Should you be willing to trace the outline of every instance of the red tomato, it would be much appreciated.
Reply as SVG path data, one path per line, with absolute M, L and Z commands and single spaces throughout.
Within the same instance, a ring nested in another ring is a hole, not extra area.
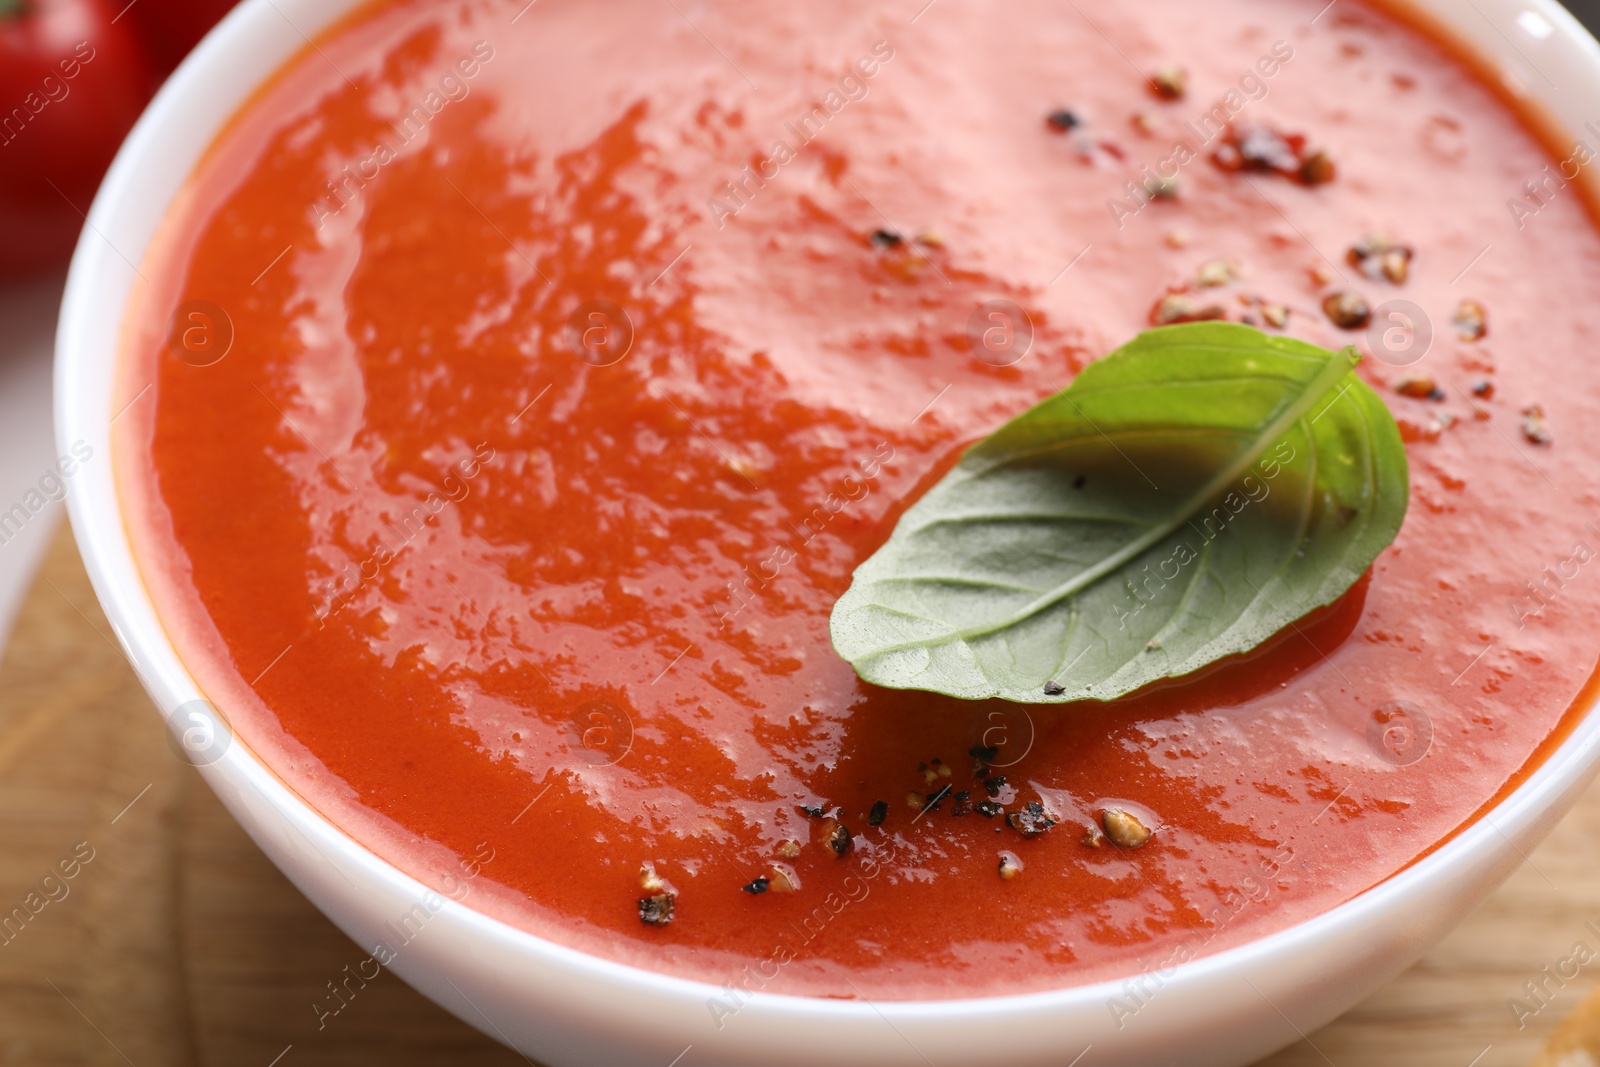
M 156 78 L 138 35 L 113 4 L 97 0 L 0 0 L 0 235 L 0 277 L 64 264 L 69 255 L 95 191 L 119 144 L 152 94 Z
M 128 10 L 128 18 L 134 22 L 146 40 L 150 55 L 163 75 L 170 72 L 200 40 L 234 5 L 237 0 L 144 0 Z

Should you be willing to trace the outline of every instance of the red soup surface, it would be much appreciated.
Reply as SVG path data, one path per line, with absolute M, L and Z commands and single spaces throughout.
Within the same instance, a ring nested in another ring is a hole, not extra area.
M 439 890 L 545 938 L 640 967 L 767 992 L 888 999 L 1002 994 L 1132 974 L 1260 937 L 1349 900 L 1447 840 L 1521 779 L 1585 703 L 1596 659 L 1600 532 L 1600 376 L 1592 295 L 1600 290 L 1600 241 L 1585 205 L 1527 119 L 1465 61 L 1389 12 L 1325 0 L 1160 0 L 1110 5 L 825 2 L 785 5 L 398 2 L 367 6 L 289 63 L 222 133 L 164 221 L 127 332 L 115 460 L 142 571 L 181 656 L 245 743 L 306 800 L 376 853 Z M 1033 708 L 871 688 L 831 651 L 829 609 L 902 511 L 969 444 L 1159 318 L 1199 314 L 1251 322 L 1331 347 L 1354 343 L 1408 442 L 1413 500 L 1401 535 L 1348 596 L 1244 660 L 1117 702 Z M 1155 830 L 1138 849 L 1097 841 L 1090 828 L 1117 806 Z M 1349 290 L 1374 309 L 1370 328 L 1341 328 L 1323 302 Z M 1003 818 L 1033 801 L 1059 825 L 1026 839 Z M 640 901 L 670 895 L 671 923 L 643 922 Z

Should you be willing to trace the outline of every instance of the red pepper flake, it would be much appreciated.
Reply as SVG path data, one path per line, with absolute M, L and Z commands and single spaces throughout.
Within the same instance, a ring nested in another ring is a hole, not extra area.
M 1003 775 L 994 775 L 983 779 L 982 784 L 986 792 L 991 798 L 998 796 L 1001 789 L 1007 784 L 1007 778 Z
M 1549 431 L 1542 406 L 1534 403 L 1522 411 L 1521 429 L 1524 436 L 1529 442 L 1538 445 L 1547 445 L 1553 442 L 1553 438 Z
M 1492 399 L 1494 395 L 1494 386 L 1492 382 L 1487 379 L 1483 379 L 1474 384 L 1472 390 L 1475 396 L 1485 399 Z
M 1328 318 L 1336 325 L 1345 329 L 1359 329 L 1365 327 L 1370 320 L 1371 310 L 1364 297 L 1352 290 L 1340 290 L 1328 295 L 1323 301 L 1322 306 Z
M 1487 334 L 1486 310 L 1482 304 L 1474 300 L 1466 299 L 1459 303 L 1452 320 L 1460 339 L 1466 341 L 1478 341 Z
M 673 919 L 675 907 L 675 895 L 665 892 L 638 899 L 638 912 L 640 920 L 647 925 L 658 926 L 668 925 Z
M 998 755 L 998 747 L 980 745 L 973 745 L 967 752 L 970 756 L 985 763 L 991 763 Z
M 1150 316 L 1151 323 L 1156 326 L 1202 321 L 1214 321 L 1226 318 L 1226 311 L 1222 306 L 1215 304 L 1203 305 L 1193 297 L 1185 293 L 1168 293 L 1161 298 L 1152 309 Z
M 1042 805 L 1036 801 L 1029 801 L 1021 811 L 1012 813 L 1006 817 L 1008 822 L 1021 836 L 1032 838 L 1041 835 L 1055 826 L 1057 822 L 1047 816 Z
M 802 804 L 798 806 L 800 811 L 806 815 L 813 818 L 823 818 L 828 814 L 829 808 L 824 804 L 820 804 L 812 805 Z
M 1003 813 L 1003 807 L 992 801 L 987 800 L 978 802 L 973 809 L 980 815 L 986 818 L 992 818 Z
M 766 876 L 758 876 L 745 886 L 741 887 L 742 891 L 754 895 L 764 894 L 768 890 L 770 882 Z
M 879 228 L 872 233 L 869 238 L 869 243 L 875 247 L 884 248 L 890 248 L 897 247 L 904 242 L 904 238 L 898 233 L 892 230 Z
M 1283 134 L 1261 123 L 1233 123 L 1224 131 L 1220 144 L 1213 154 L 1213 162 L 1221 169 L 1231 172 L 1273 173 L 1309 185 L 1323 184 L 1334 179 L 1336 172 L 1330 157 L 1320 149 L 1307 152 L 1307 139 L 1301 134 Z
M 953 796 L 952 816 L 964 816 L 972 812 L 970 791 L 957 791 Z
M 1083 162 L 1091 165 L 1102 161 L 1102 156 L 1109 156 L 1111 160 L 1119 162 L 1126 159 L 1126 153 L 1117 143 L 1109 140 L 1089 138 L 1085 137 L 1077 142 L 1078 155 Z M 1165 197 L 1169 198 L 1176 195 L 1175 185 Z
M 879 800 L 873 804 L 868 816 L 868 821 L 869 825 L 875 827 L 881 825 L 887 816 L 888 806 L 885 801 Z

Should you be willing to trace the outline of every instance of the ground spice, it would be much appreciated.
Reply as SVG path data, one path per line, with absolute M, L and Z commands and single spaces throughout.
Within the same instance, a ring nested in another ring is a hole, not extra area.
M 1340 290 L 1328 295 L 1323 301 L 1322 307 L 1329 320 L 1344 329 L 1358 329 L 1367 325 L 1371 317 L 1371 310 L 1364 297 L 1352 290 Z
M 1102 822 L 1107 837 L 1120 848 L 1128 849 L 1140 847 L 1151 837 L 1151 831 L 1137 817 L 1121 809 L 1108 807 L 1102 814 Z
M 664 926 L 670 923 L 674 917 L 675 903 L 675 895 L 668 893 L 660 893 L 642 898 L 638 902 L 638 914 L 643 923 L 654 926 Z
M 1022 836 L 1031 838 L 1043 834 L 1055 826 L 1056 822 L 1046 814 L 1042 805 L 1036 801 L 1029 801 L 1022 809 L 1007 816 L 1008 823 Z

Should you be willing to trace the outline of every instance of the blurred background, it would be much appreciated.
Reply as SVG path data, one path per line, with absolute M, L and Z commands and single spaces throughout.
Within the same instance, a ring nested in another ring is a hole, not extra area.
M 56 457 L 50 419 L 50 362 L 55 319 L 68 261 L 97 188 L 120 143 L 156 90 L 205 33 L 235 5 L 229 0 L 0 0 L 0 297 L 0 500 L 19 501 Z M 65 510 L 51 503 L 16 533 L 0 529 L 0 607 L 0 642 L 7 634 L 21 595 Z
M 388 973 L 352 985 L 347 971 L 366 954 L 335 929 L 265 860 L 194 773 L 166 748 L 165 733 L 113 641 L 77 559 L 59 499 L 46 499 L 18 529 L 0 525 L 0 883 L 0 916 L 39 887 L 42 875 L 71 860 L 79 874 L 19 932 L 0 929 L 0 1064 L 214 1065 L 493 1064 L 527 1062 L 437 1009 Z M 65 268 L 102 175 L 144 105 L 188 52 L 234 4 L 225 0 L 0 0 L 0 117 L 0 502 L 40 499 L 41 477 L 57 458 L 51 423 L 51 352 Z M 1400 979 L 1348 1015 L 1264 1062 L 1272 1067 L 1318 1064 L 1597 1067 L 1588 1054 L 1539 1051 L 1600 980 L 1600 951 L 1577 953 L 1577 944 L 1600 947 L 1599 791 L 1595 789 L 1480 911 Z M 1600 27 L 1600 0 L 1574 0 L 1567 7 L 1594 32 Z

